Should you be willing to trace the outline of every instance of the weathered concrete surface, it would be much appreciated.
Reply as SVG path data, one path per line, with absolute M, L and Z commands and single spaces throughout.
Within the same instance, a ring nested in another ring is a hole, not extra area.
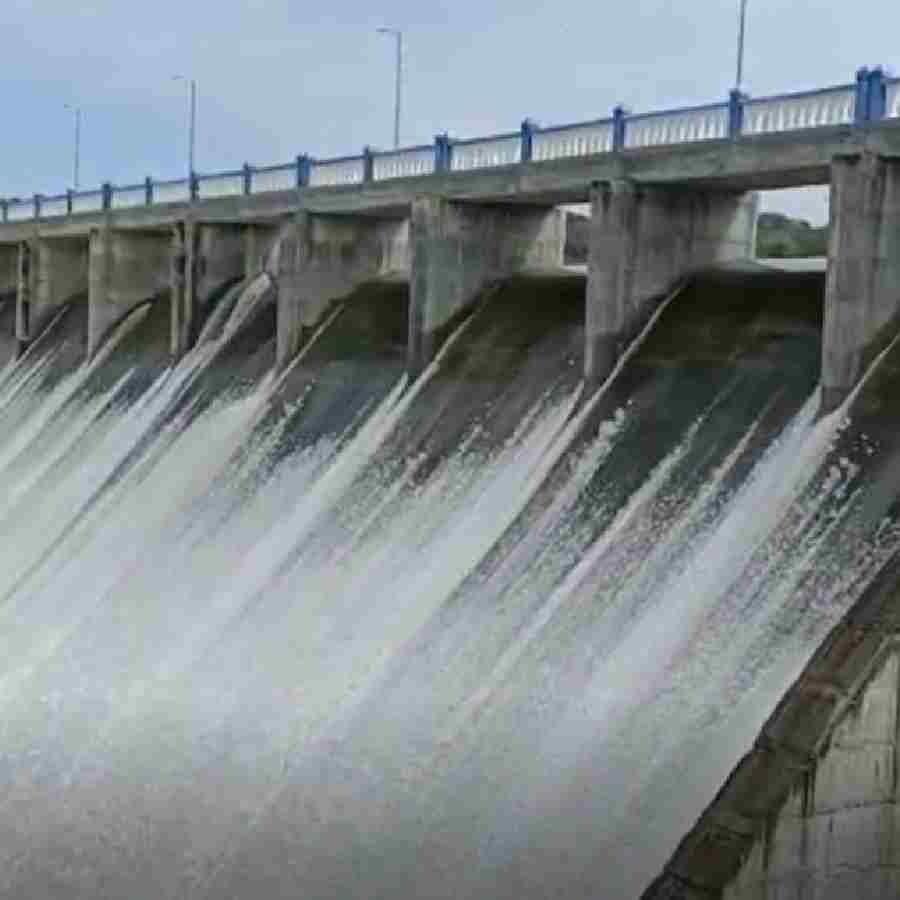
M 894 336 L 900 323 L 900 159 L 887 159 L 870 154 L 835 158 L 832 165 L 829 261 L 826 291 L 822 373 L 823 407 L 826 411 L 840 404 L 875 357 Z
M 597 184 L 592 190 L 587 289 L 585 375 L 590 381 L 602 381 L 612 370 L 624 350 L 650 316 L 658 300 L 693 272 L 714 264 L 753 257 L 758 199 L 752 194 L 641 187 L 628 179 Z
M 562 265 L 565 236 L 565 216 L 555 208 L 521 206 L 498 206 L 455 203 L 442 196 L 422 195 L 413 204 L 410 231 L 411 248 L 409 366 L 411 372 L 417 373 L 430 361 L 440 341 L 442 330 L 470 305 L 490 285 L 519 272 L 556 269 Z
M 843 900 L 848 897 L 875 900 L 900 897 L 900 776 L 898 734 L 900 690 L 900 558 L 896 558 L 883 568 L 870 587 L 829 635 L 768 720 L 751 751 L 744 757 L 690 833 L 684 838 L 660 877 L 644 894 L 644 900 L 783 900 Z
M 300 211 L 280 232 L 275 264 L 278 293 L 277 354 L 278 365 L 285 365 L 298 350 L 305 336 L 318 323 L 332 301 L 348 296 L 362 283 L 388 277 L 408 278 L 410 265 L 409 248 L 409 223 L 404 220 L 385 220 L 369 217 L 347 217 L 319 216 Z
M 34 338 L 60 308 L 74 298 L 87 292 L 88 286 L 88 242 L 82 238 L 42 239 L 37 238 L 21 244 L 18 252 L 20 273 L 17 303 L 17 337 L 25 343 Z
M 723 892 L 723 900 L 762 900 L 767 897 L 832 900 L 856 897 L 866 900 L 893 900 L 900 895 L 900 807 L 897 803 L 898 701 L 900 678 L 900 656 L 895 645 L 880 659 L 874 675 L 831 733 L 826 749 L 792 790 L 786 802 L 756 843 L 736 878 Z
M 140 303 L 158 297 L 172 288 L 172 236 L 165 231 L 123 232 L 105 226 L 91 233 L 90 248 L 88 334 L 88 355 L 95 353 L 109 329 Z

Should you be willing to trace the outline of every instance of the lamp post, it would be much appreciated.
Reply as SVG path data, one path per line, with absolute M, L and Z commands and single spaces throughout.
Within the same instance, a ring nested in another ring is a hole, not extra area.
M 403 38 L 402 31 L 392 28 L 378 28 L 377 33 L 394 36 L 396 43 L 395 99 L 394 120 L 394 148 L 398 149 L 400 138 L 401 94 L 402 72 L 402 42 Z
M 188 168 L 188 178 L 192 179 L 194 174 L 195 166 L 196 110 L 197 100 L 197 83 L 195 78 L 188 79 L 182 75 L 175 75 L 172 80 L 189 82 L 189 128 L 188 149 L 189 153 Z
M 740 92 L 742 88 L 745 38 L 746 16 L 748 0 L 740 0 L 740 12 L 737 57 L 737 67 L 735 87 L 736 92 Z
M 74 116 L 74 148 L 73 171 L 73 189 L 77 192 L 79 188 L 80 148 L 80 130 L 81 110 L 79 106 L 74 106 L 70 104 L 65 104 L 65 108 L 73 112 Z

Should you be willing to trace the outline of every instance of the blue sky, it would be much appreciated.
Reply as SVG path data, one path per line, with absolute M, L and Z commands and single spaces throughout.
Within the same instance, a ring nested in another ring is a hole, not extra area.
M 255 3 L 105 0 L 6 0 L 0 29 L 4 51 L 3 105 L 6 122 L 0 196 L 61 192 L 71 184 L 72 120 L 65 103 L 82 105 L 82 188 L 107 180 L 124 185 L 147 176 L 178 177 L 186 170 L 186 84 L 170 80 L 178 72 L 199 82 L 197 169 L 202 171 L 287 161 L 302 151 L 321 157 L 358 151 L 363 145 L 389 146 L 392 140 L 393 44 L 374 29 L 389 24 L 406 32 L 402 143 L 430 142 L 439 130 L 463 137 L 516 128 L 525 115 L 547 125 L 601 116 L 622 101 L 637 111 L 724 98 L 734 78 L 737 2 L 718 3 L 663 0 L 633 0 L 629 4 L 578 0 L 537 5 L 509 0 L 436 2 L 335 0 L 330 3 L 270 0 Z M 756 95 L 849 81 L 858 65 L 890 64 L 895 60 L 900 6 L 891 0 L 874 0 L 857 5 L 815 0 L 750 0 L 745 71 L 746 89 Z M 792 203 L 820 219 L 824 206 L 820 196 Z

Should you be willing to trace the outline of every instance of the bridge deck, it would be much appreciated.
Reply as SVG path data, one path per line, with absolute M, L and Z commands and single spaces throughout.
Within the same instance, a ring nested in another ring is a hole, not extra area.
M 626 177 L 640 183 L 742 191 L 828 184 L 831 160 L 837 156 L 869 151 L 886 157 L 900 156 L 900 119 L 891 119 L 863 127 L 847 125 L 742 137 L 738 140 L 714 140 L 627 150 L 545 161 L 537 161 L 458 172 L 446 172 L 336 187 L 315 187 L 103 211 L 0 224 L 0 243 L 12 243 L 34 236 L 59 237 L 83 235 L 104 223 L 123 229 L 162 229 L 189 216 L 202 221 L 251 222 L 272 220 L 302 209 L 324 214 L 399 217 L 407 215 L 414 196 L 432 192 L 458 201 L 548 204 L 586 202 L 591 183 Z

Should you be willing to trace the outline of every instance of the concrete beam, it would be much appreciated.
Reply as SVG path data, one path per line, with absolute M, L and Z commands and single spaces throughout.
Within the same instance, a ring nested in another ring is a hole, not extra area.
M 277 362 L 282 367 L 296 354 L 305 336 L 320 320 L 332 302 L 349 295 L 363 283 L 387 277 L 409 278 L 409 226 L 405 220 L 383 220 L 371 217 L 342 217 L 320 216 L 301 211 L 280 231 L 276 273 L 278 292 Z
M 414 200 L 410 224 L 411 264 L 408 365 L 412 373 L 418 373 L 430 361 L 453 322 L 492 284 L 521 271 L 554 269 L 562 266 L 565 237 L 565 216 L 560 210 L 545 207 L 460 204 L 441 196 L 423 195 Z
M 630 342 L 648 320 L 659 300 L 692 273 L 714 264 L 753 256 L 755 240 L 757 197 L 753 194 L 644 187 L 623 179 L 597 185 L 592 189 L 586 317 L 585 377 L 596 383 L 607 377 Z
M 101 227 L 92 232 L 90 242 L 88 334 L 88 356 L 94 355 L 111 328 L 135 307 L 172 289 L 172 236 L 166 231 L 127 232 L 117 231 L 109 227 Z
M 829 261 L 826 288 L 822 367 L 823 411 L 834 409 L 848 395 L 874 358 L 896 334 L 900 326 L 900 160 L 888 159 L 871 154 L 837 157 L 832 163 Z

